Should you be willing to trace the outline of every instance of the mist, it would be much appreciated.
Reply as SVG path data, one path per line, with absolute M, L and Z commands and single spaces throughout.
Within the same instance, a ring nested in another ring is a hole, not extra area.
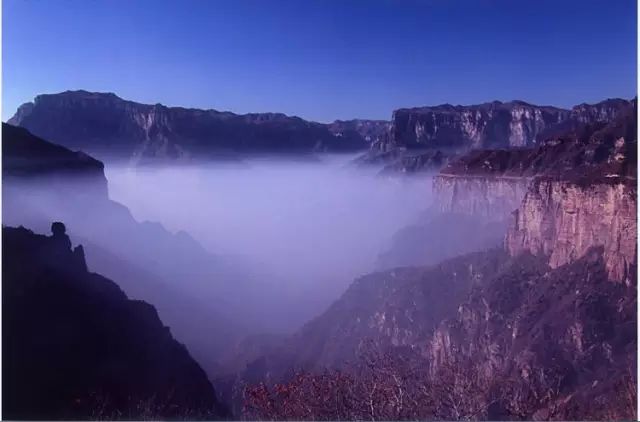
M 349 163 L 353 157 L 348 155 L 323 155 L 316 158 L 254 158 L 239 162 L 133 167 L 114 161 L 105 161 L 106 180 L 100 177 L 83 178 L 76 175 L 29 179 L 5 178 L 3 194 L 3 224 L 14 226 L 21 225 L 46 235 L 52 221 L 64 221 L 73 244 L 83 244 L 88 268 L 115 281 L 130 298 L 144 300 L 154 305 L 163 321 L 211 376 L 226 371 L 219 363 L 247 336 L 289 334 L 326 310 L 358 276 L 379 269 L 379 256 L 391 247 L 396 233 L 419 220 L 431 201 L 430 176 L 380 177 L 378 168 L 357 168 Z
M 106 166 L 110 197 L 128 207 L 137 221 L 158 221 L 171 232 L 187 232 L 211 253 L 241 262 L 264 277 L 266 289 L 276 284 L 292 303 L 281 303 L 285 307 L 305 309 L 307 315 L 295 315 L 300 319 L 311 318 L 339 296 L 354 278 L 373 270 L 379 254 L 388 248 L 394 233 L 414 222 L 429 205 L 431 184 L 428 177 L 379 177 L 376 168 L 357 168 L 347 165 L 352 157 L 325 155 L 316 160 L 295 161 L 291 159 L 259 158 L 246 161 L 242 164 L 214 164 L 191 166 L 172 166 L 133 168 L 115 164 Z

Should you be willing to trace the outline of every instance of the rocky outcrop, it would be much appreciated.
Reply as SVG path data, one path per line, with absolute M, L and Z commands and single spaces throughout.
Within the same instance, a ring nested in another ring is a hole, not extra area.
M 68 91 L 63 93 L 37 96 L 33 103 L 23 104 L 8 123 L 24 127 L 36 135 L 69 148 L 79 149 L 101 156 L 112 156 L 130 158 L 135 163 L 143 163 L 152 160 L 193 160 L 220 159 L 234 157 L 239 153 L 309 153 L 315 151 L 343 152 L 364 149 L 386 123 L 382 122 L 339 122 L 329 125 L 306 121 L 300 118 L 277 113 L 257 113 L 241 115 L 213 110 L 205 110 L 142 104 L 124 100 L 111 93 L 95 93 L 83 91 Z
M 438 106 L 396 110 L 393 114 L 390 142 L 384 149 L 395 147 L 444 149 L 463 150 L 497 147 L 521 147 L 533 145 L 537 135 L 547 128 L 568 118 L 569 111 L 553 107 L 541 107 L 518 101 L 503 103 L 495 100 L 495 102 L 468 106 L 454 106 L 447 104 Z
M 446 161 L 438 167 L 436 162 L 426 161 L 420 166 L 403 166 L 400 162 L 405 155 L 426 154 L 438 151 L 448 156 L 461 155 L 473 150 L 524 148 L 532 148 L 538 145 L 542 145 L 545 140 L 577 130 L 586 125 L 603 124 L 613 121 L 634 107 L 635 100 L 610 99 L 594 104 L 581 104 L 570 110 L 544 106 L 538 106 L 519 101 L 504 103 L 498 101 L 478 105 L 462 106 L 442 105 L 438 106 L 396 110 L 393 115 L 392 124 L 389 135 L 372 144 L 371 150 L 360 159 L 359 163 L 372 164 L 379 162 L 389 163 L 389 167 L 407 171 L 427 169 L 438 170 Z
M 2 413 L 7 419 L 107 419 L 182 418 L 211 419 L 225 416 L 225 411 L 216 398 L 214 390 L 205 373 L 191 357 L 184 346 L 173 338 L 170 331 L 160 320 L 154 307 L 142 301 L 130 300 L 114 282 L 87 270 L 82 247 L 71 248 L 71 242 L 62 223 L 54 223 L 52 236 L 37 235 L 24 228 L 3 228 L 2 341 L 3 381 Z
M 607 271 L 602 248 L 592 248 L 585 255 L 569 264 L 550 269 L 543 259 L 524 254 L 512 259 L 501 271 L 477 284 L 467 299 L 460 306 L 455 317 L 445 320 L 433 334 L 423 350 L 434 375 L 451 366 L 471 364 L 482 385 L 490 387 L 484 393 L 472 392 L 475 401 L 485 410 L 479 418 L 518 420 L 621 420 L 635 418 L 636 377 L 635 358 L 637 343 L 636 290 L 634 286 L 608 282 Z
M 344 294 L 322 314 L 306 324 L 299 330 L 268 353 L 250 363 L 239 375 L 241 382 L 255 382 L 263 380 L 278 381 L 289 375 L 292 369 L 321 370 L 325 368 L 343 368 L 355 362 L 359 352 L 366 341 L 372 340 L 381 346 L 414 349 L 430 335 L 442 319 L 454 312 L 458 305 L 468 294 L 474 282 L 497 271 L 508 256 L 503 251 L 495 249 L 445 261 L 431 267 L 399 268 L 369 274 L 355 280 Z
M 525 252 L 548 257 L 550 267 L 555 268 L 574 261 L 585 254 L 592 247 L 601 245 L 604 249 L 603 257 L 609 278 L 630 285 L 635 278 L 637 258 L 637 192 L 634 183 L 611 182 L 583 186 L 570 182 L 545 179 L 536 181 L 527 193 L 520 207 L 514 212 L 513 221 L 506 238 L 505 245 L 510 254 L 515 255 Z
M 583 104 L 568 110 L 546 106 L 538 106 L 519 101 L 503 103 L 498 101 L 478 105 L 462 106 L 442 105 L 438 106 L 396 110 L 393 114 L 391 133 L 387 143 L 375 145 L 376 149 L 387 150 L 398 147 L 415 148 L 448 149 L 467 151 L 473 149 L 531 147 L 552 134 L 556 128 L 566 131 L 573 124 L 589 124 L 612 121 L 622 112 L 629 108 L 630 101 L 614 99 L 591 105 Z
M 585 124 L 581 121 L 566 132 L 552 136 L 535 148 L 473 151 L 452 162 L 433 180 L 441 215 L 462 214 L 481 222 L 511 218 L 511 225 L 502 250 L 473 253 L 427 267 L 398 268 L 361 277 L 325 313 L 309 323 L 273 355 L 256 360 L 245 372 L 254 383 L 284 371 L 280 358 L 311 369 L 340 366 L 340 362 L 355 361 L 358 349 L 370 342 L 390 355 L 414 362 L 409 366 L 430 368 L 420 381 L 425 388 L 436 387 L 428 399 L 436 402 L 435 408 L 455 408 L 454 414 L 472 419 L 532 420 L 629 419 L 636 418 L 637 285 L 636 206 L 636 127 L 634 102 L 611 121 Z M 589 119 L 612 118 L 607 110 L 593 114 L 577 109 L 572 111 Z M 389 360 L 383 360 L 384 367 L 372 368 L 397 375 L 403 372 Z M 406 380 L 391 377 L 390 384 L 380 387 L 393 389 Z M 444 241 L 436 234 L 432 239 L 437 249 Z M 413 413 L 407 418 L 426 419 L 425 413 Z M 428 230 L 416 233 L 427 238 Z M 416 398 L 407 393 L 407 402 Z

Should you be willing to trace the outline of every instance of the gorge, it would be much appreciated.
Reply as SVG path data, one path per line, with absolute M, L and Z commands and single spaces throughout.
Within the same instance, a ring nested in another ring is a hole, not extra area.
M 163 347 L 180 348 L 179 358 L 162 351 L 167 368 L 149 370 L 160 374 L 182 364 L 193 368 L 188 379 L 167 378 L 179 386 L 177 397 L 203 398 L 199 405 L 177 402 L 176 407 L 193 409 L 192 419 L 231 416 L 252 419 L 622 419 L 635 417 L 637 213 L 637 100 L 609 100 L 568 110 L 516 102 L 396 110 L 391 121 L 348 121 L 325 125 L 277 114 L 235 115 L 231 113 L 141 105 L 107 94 L 76 91 L 42 96 L 19 110 L 3 130 L 3 224 L 28 228 L 3 228 L 3 247 L 39 268 L 53 255 L 73 257 L 71 242 L 81 242 L 83 259 L 69 258 L 55 284 L 78 278 L 81 286 L 103 285 L 116 305 L 147 309 L 151 333 L 171 329 Z M 7 271 L 11 289 L 28 282 L 35 292 L 23 298 L 26 307 L 51 286 L 44 276 L 20 273 L 15 259 Z M 64 221 L 70 232 L 63 249 L 45 247 L 52 221 Z M 55 413 L 43 404 L 42 415 L 57 418 L 82 414 L 63 397 Z M 42 356 L 25 355 L 13 378 L 37 376 L 23 369 Z M 16 316 L 14 330 L 42 329 L 43 314 L 30 325 Z M 110 357 L 86 350 L 87 359 L 108 364 Z M 103 162 L 67 148 L 95 151 Z M 121 401 L 108 411 L 131 412 Z M 375 393 L 380 406 L 363 406 Z M 92 271 L 113 279 L 121 289 Z M 61 287 L 58 295 L 74 297 Z M 407 396 L 400 405 L 398 390 Z

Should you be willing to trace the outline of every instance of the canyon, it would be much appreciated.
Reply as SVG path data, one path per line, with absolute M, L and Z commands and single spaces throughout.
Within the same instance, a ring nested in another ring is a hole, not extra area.
M 473 151 L 450 163 L 433 179 L 436 212 L 472 218 L 478 225 L 500 221 L 506 225 L 503 245 L 425 266 L 381 271 L 355 280 L 344 295 L 322 314 L 269 354 L 248 365 L 243 379 L 275 384 L 274 389 L 252 389 L 254 411 L 266 412 L 264 399 L 283 404 L 271 412 L 277 416 L 304 414 L 297 406 L 325 393 L 316 386 L 346 384 L 373 394 L 376 384 L 391 404 L 400 390 L 413 391 L 407 400 L 421 400 L 421 388 L 451 406 L 444 411 L 437 405 L 414 406 L 411 418 L 548 419 L 623 419 L 635 415 L 636 291 L 637 242 L 636 140 L 636 103 L 632 101 L 610 121 L 582 123 L 544 140 L 536 149 Z M 336 397 L 340 414 L 370 416 L 369 410 L 360 408 L 355 397 L 343 393 Z M 419 388 L 412 384 L 409 375 L 390 356 L 402 356 L 413 368 L 428 365 Z M 372 349 L 390 354 L 373 362 L 379 369 L 377 378 L 361 377 Z M 382 418 L 398 418 L 399 409 L 370 408 Z M 327 375 L 314 375 L 327 366 L 335 371 Z M 316 413 L 334 412 L 318 403 Z M 283 395 L 290 387 L 297 391 Z
M 166 365 L 189 360 L 198 394 L 211 417 L 222 417 L 227 410 L 236 418 L 263 419 L 619 419 L 634 418 L 636 390 L 637 146 L 637 100 L 609 100 L 568 110 L 516 102 L 396 110 L 391 122 L 354 120 L 323 126 L 276 114 L 240 116 L 216 112 L 139 105 L 108 95 L 79 91 L 40 97 L 19 110 L 12 122 L 34 131 L 3 124 L 4 223 L 46 231 L 52 221 L 67 221 L 71 236 L 84 244 L 73 249 L 67 237 L 61 250 L 42 249 L 42 256 L 27 255 L 53 239 L 22 229 L 4 228 L 7 247 L 35 262 L 59 254 L 74 278 L 105 279 L 87 271 L 99 271 L 119 284 L 118 302 L 127 301 L 125 294 L 155 305 L 152 333 L 167 323 L 173 336 L 190 350 Z M 396 233 L 369 272 L 355 278 L 331 304 L 290 332 L 248 329 L 246 324 L 277 312 L 276 306 L 253 310 L 254 303 L 275 304 L 284 290 L 221 255 L 212 254 L 186 232 L 172 233 L 159 223 L 137 222 L 130 210 L 110 198 L 103 162 L 42 139 L 46 135 L 68 147 L 84 149 L 85 141 L 140 165 L 138 158 L 214 157 L 200 151 L 212 126 L 255 136 L 249 143 L 233 138 L 234 149 L 256 153 L 255 145 L 283 130 L 297 134 L 268 147 L 270 152 L 370 149 L 350 166 L 377 165 L 378 186 L 407 177 L 424 185 L 424 195 L 432 194 L 431 204 L 410 224 Z M 185 294 L 191 285 L 211 285 L 215 303 Z M 211 331 L 206 344 L 180 315 L 186 313 Z M 202 133 L 192 138 L 177 129 L 195 116 L 202 122 Z M 8 273 L 13 281 L 27 278 L 15 269 Z M 302 127 L 320 134 L 315 142 Z M 70 132 L 71 116 L 81 122 Z M 105 115 L 94 121 L 96 106 Z M 373 407 L 374 392 L 380 403 L 390 404 Z M 35 246 L 19 250 L 20 241 Z M 253 127 L 265 124 L 265 133 Z

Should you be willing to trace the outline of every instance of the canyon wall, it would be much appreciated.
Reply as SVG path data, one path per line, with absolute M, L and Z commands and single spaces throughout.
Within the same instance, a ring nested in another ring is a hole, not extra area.
M 609 279 L 629 284 L 634 280 L 637 255 L 637 191 L 634 183 L 614 180 L 590 185 L 580 185 L 572 182 L 543 179 L 532 184 L 521 205 L 514 213 L 512 223 L 505 240 L 505 247 L 512 256 L 525 252 L 549 257 L 549 265 L 553 268 L 572 262 L 583 255 L 592 247 L 604 247 L 604 259 Z
M 396 110 L 393 114 L 390 140 L 393 146 L 403 146 L 409 148 L 420 148 L 471 149 L 497 147 L 519 147 L 532 145 L 537 135 L 545 129 L 566 119 L 570 113 L 566 110 L 553 107 L 541 107 L 518 101 L 504 103 L 497 101 L 491 103 L 469 106 L 442 105 L 438 106 Z
M 440 174 L 434 178 L 433 185 L 434 201 L 438 210 L 442 212 L 474 216 L 486 221 L 501 221 L 509 216 L 511 212 L 517 208 L 525 194 L 530 180 L 526 178 L 502 176 L 504 177 L 471 176 L 444 174 Z
M 360 120 L 334 123 L 327 125 L 280 113 L 252 113 L 243 115 L 227 112 L 145 104 L 124 100 L 111 93 L 98 93 L 83 91 L 68 91 L 56 94 L 38 95 L 33 102 L 22 105 L 8 123 L 26 128 L 34 134 L 69 148 L 76 148 L 103 157 L 116 157 L 130 159 L 135 163 L 143 163 L 150 160 L 177 160 L 236 159 L 238 153 L 308 153 L 316 151 L 343 152 L 362 150 L 387 131 L 388 122 Z
M 387 134 L 371 144 L 370 150 L 357 161 L 361 164 L 386 162 L 389 170 L 408 172 L 440 169 L 443 165 L 459 156 L 473 150 L 530 148 L 543 144 L 545 140 L 578 131 L 585 125 L 606 124 L 625 114 L 634 107 L 635 100 L 610 99 L 594 104 L 581 104 L 569 109 L 533 105 L 521 101 L 501 102 L 497 101 L 476 105 L 463 106 L 443 105 L 396 110 L 393 114 L 391 126 Z M 428 159 L 438 150 L 447 159 L 435 161 Z M 407 156 L 415 157 L 407 161 L 402 159 Z M 425 154 L 426 159 L 415 159 Z
M 380 152 L 396 148 L 418 149 L 422 148 L 467 151 L 472 149 L 497 148 L 531 147 L 553 134 L 567 131 L 581 124 L 589 124 L 612 121 L 628 108 L 631 102 L 623 99 L 610 99 L 594 104 L 582 104 L 574 107 L 570 110 L 547 106 L 538 106 L 521 101 L 503 102 L 496 101 L 477 105 L 455 106 L 447 104 L 427 107 L 397 109 L 393 114 L 389 137 L 372 146 Z

